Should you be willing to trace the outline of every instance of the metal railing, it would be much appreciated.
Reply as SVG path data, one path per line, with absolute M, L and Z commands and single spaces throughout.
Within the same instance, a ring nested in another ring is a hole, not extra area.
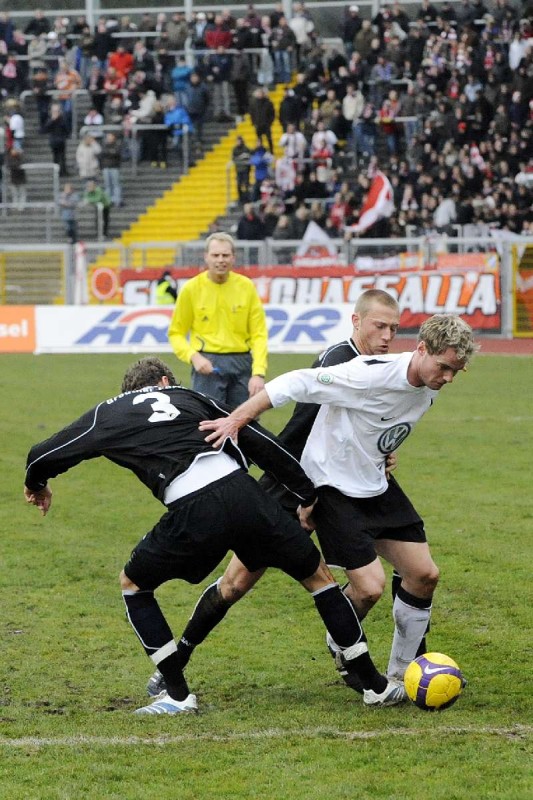
M 113 124 L 93 125 L 86 125 L 82 126 L 79 132 L 80 138 L 89 133 L 93 134 L 98 133 L 112 132 L 119 133 L 121 137 L 131 144 L 130 150 L 131 170 L 133 176 L 137 175 L 140 152 L 139 134 L 141 134 L 145 131 L 166 131 L 171 136 L 173 130 L 169 126 L 162 124 L 146 124 L 136 123 L 131 126 L 131 136 L 128 135 L 130 131 L 122 125 Z M 190 165 L 190 142 L 189 138 L 190 134 L 189 127 L 184 125 L 181 132 L 182 146 L 183 173 L 187 175 Z
M 52 202 L 25 202 L 23 212 L 35 210 L 40 212 L 39 222 L 41 225 L 44 221 L 43 230 L 43 238 L 45 243 L 51 244 L 52 238 L 53 221 L 57 216 L 57 205 Z M 0 211 L 3 218 L 9 217 L 11 211 L 21 214 L 20 205 L 3 201 L 0 205 Z M 27 225 L 31 223 L 27 219 Z
M 51 178 L 50 184 L 51 192 L 51 196 L 49 199 L 36 201 L 31 200 L 25 202 L 25 206 L 29 208 L 45 208 L 51 204 L 55 206 L 58 202 L 59 194 L 59 166 L 51 162 L 24 163 L 21 166 L 27 174 L 42 172 L 51 172 Z M 2 186 L 2 193 L 0 197 L 0 209 L 5 216 L 6 210 L 13 204 L 9 204 L 7 195 L 8 189 L 7 171 L 4 166 L 2 171 L 3 175 Z

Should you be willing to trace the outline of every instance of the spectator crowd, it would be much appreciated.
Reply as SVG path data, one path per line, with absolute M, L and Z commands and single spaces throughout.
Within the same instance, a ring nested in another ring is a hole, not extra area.
M 243 208 L 236 235 L 242 239 L 299 239 L 312 220 L 334 237 L 342 237 L 355 224 L 373 178 L 379 169 L 391 182 L 395 211 L 361 236 L 415 236 L 454 231 L 460 225 L 464 235 L 483 236 L 491 227 L 533 235 L 532 198 L 533 178 L 533 2 L 529 0 L 465 0 L 437 3 L 425 0 L 404 10 L 398 2 L 381 6 L 373 18 L 354 5 L 347 6 L 338 30 L 338 48 L 324 42 L 305 3 L 294 3 L 292 18 L 286 19 L 281 2 L 263 16 L 252 6 L 239 18 L 225 7 L 213 12 L 140 14 L 140 18 L 101 16 L 92 30 L 84 17 L 49 20 L 40 10 L 19 30 L 6 12 L 0 12 L 0 88 L 5 119 L 3 157 L 14 206 L 24 208 L 24 114 L 19 95 L 28 89 L 34 94 L 41 134 L 46 136 L 61 175 L 70 179 L 64 152 L 72 131 L 72 104 L 75 91 L 88 90 L 92 108 L 83 123 L 91 128 L 76 149 L 77 176 L 87 183 L 85 197 L 98 191 L 108 227 L 110 207 L 123 204 L 120 165 L 136 145 L 130 135 L 133 123 L 147 123 L 155 127 L 142 133 L 139 157 L 164 170 L 170 147 L 181 148 L 185 130 L 201 153 L 206 120 L 239 121 L 249 112 L 257 138 L 252 143 L 239 139 L 233 153 L 238 194 Z M 72 189 L 68 186 L 64 221 L 73 239 Z M 271 101 L 268 90 L 280 83 L 286 87 L 278 110 Z M 276 143 L 272 131 L 277 116 L 284 132 Z M 119 134 L 97 131 L 104 124 L 120 126 Z M 275 144 L 282 155 L 274 158 Z

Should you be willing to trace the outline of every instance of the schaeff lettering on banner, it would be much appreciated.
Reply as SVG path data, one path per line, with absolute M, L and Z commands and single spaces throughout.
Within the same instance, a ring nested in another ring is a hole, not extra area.
M 372 288 L 385 290 L 398 299 L 401 308 L 416 314 L 454 313 L 470 315 L 478 311 L 486 315 L 496 314 L 499 307 L 498 276 L 492 273 L 439 274 L 420 273 L 403 275 L 387 273 L 380 275 L 367 275 L 359 277 L 262 277 L 254 280 L 264 302 L 275 304 L 331 304 L 354 303 L 362 292 Z M 143 305 L 151 301 L 151 281 L 146 279 L 133 279 L 124 284 L 124 301 L 126 305 Z
M 379 270 L 369 269 L 354 271 L 353 267 L 339 266 L 318 271 L 308 268 L 296 268 L 292 266 L 256 266 L 240 270 L 254 281 L 259 295 L 265 306 L 316 305 L 324 306 L 353 305 L 364 290 L 375 288 L 386 291 L 398 300 L 402 312 L 401 324 L 402 330 L 415 330 L 429 316 L 436 313 L 457 313 L 476 328 L 497 333 L 501 328 L 501 296 L 499 263 L 494 254 L 468 254 L 448 254 L 443 256 L 438 267 L 412 268 Z M 123 269 L 120 274 L 124 303 L 132 305 L 154 303 L 153 290 L 160 275 L 160 270 L 145 268 L 141 270 Z M 198 272 L 198 268 L 179 268 L 172 271 L 180 289 L 183 283 Z
M 443 313 L 471 314 L 478 310 L 487 315 L 495 314 L 498 309 L 496 290 L 496 276 L 492 274 L 457 275 L 425 274 L 411 274 L 406 276 L 387 274 L 388 275 L 345 278 L 273 278 L 269 281 L 268 302 L 275 304 L 307 304 L 322 303 L 334 304 L 355 302 L 361 293 L 368 289 L 380 289 L 386 291 L 397 298 L 401 308 L 411 312 L 428 314 Z

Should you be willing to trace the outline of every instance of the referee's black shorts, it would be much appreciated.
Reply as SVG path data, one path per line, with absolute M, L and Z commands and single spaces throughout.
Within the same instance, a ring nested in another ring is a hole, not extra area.
M 136 546 L 124 570 L 129 579 L 141 589 L 152 590 L 170 579 L 182 579 L 194 584 L 202 581 L 214 570 L 229 551 L 234 551 L 250 572 L 266 567 L 277 567 L 299 582 L 313 575 L 320 563 L 320 553 L 307 533 L 274 499 L 265 494 L 254 479 L 241 469 L 171 504 L 167 512 L 156 525 Z
M 410 501 L 394 478 L 390 478 L 386 492 L 378 496 L 367 498 L 355 498 L 346 496 L 333 487 L 323 486 L 318 489 L 318 501 L 313 511 L 313 518 L 316 524 L 316 532 L 324 558 L 327 564 L 350 570 L 364 567 L 376 559 L 375 539 L 390 539 L 409 542 L 426 542 L 426 537 L 423 522 Z

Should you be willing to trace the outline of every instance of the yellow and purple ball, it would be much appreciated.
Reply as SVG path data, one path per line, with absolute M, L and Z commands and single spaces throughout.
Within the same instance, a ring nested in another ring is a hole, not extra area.
M 453 659 L 441 653 L 429 652 L 419 657 L 409 664 L 404 677 L 404 683 L 407 694 L 411 701 L 418 707 L 424 710 L 443 710 L 451 706 L 458 698 L 465 684 L 464 678 L 458 665 Z

